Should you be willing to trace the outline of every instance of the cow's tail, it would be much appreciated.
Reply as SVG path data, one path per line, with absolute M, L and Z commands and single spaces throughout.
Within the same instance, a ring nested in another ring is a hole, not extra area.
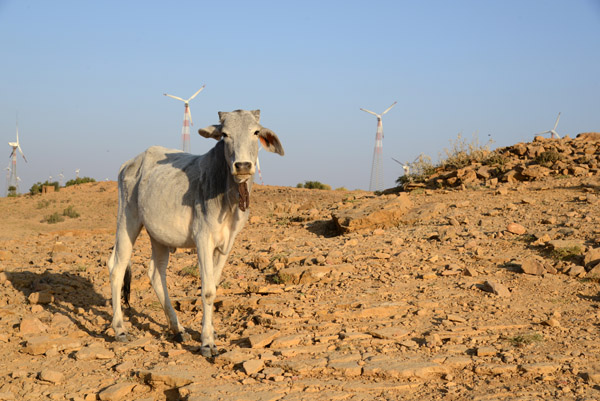
M 129 304 L 131 289 L 131 276 L 132 278 L 131 269 L 131 262 L 129 262 L 125 273 L 121 294 L 121 296 L 124 303 L 127 308 L 130 308 L 130 302 Z

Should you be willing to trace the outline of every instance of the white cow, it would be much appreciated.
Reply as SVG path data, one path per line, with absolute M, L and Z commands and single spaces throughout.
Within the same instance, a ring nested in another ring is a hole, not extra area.
M 122 165 L 119 174 L 119 203 L 115 246 L 108 263 L 111 282 L 113 317 L 112 325 L 117 340 L 128 341 L 121 308 L 121 292 L 124 288 L 125 302 L 129 303 L 130 259 L 133 245 L 142 228 L 146 229 L 151 239 L 152 257 L 148 273 L 153 287 L 167 317 L 170 328 L 180 342 L 189 337 L 179 322 L 168 295 L 166 276 L 170 248 L 197 248 L 198 259 L 202 288 L 203 317 L 202 321 L 201 350 L 203 356 L 217 355 L 212 321 L 213 307 L 216 291 L 226 259 L 232 248 L 235 238 L 247 221 L 250 195 L 258 152 L 258 140 L 267 151 L 285 155 L 277 134 L 259 124 L 260 110 L 249 111 L 237 110 L 232 112 L 219 112 L 220 123 L 198 130 L 203 137 L 216 139 L 218 143 L 206 154 L 199 156 L 160 147 L 152 147 Z

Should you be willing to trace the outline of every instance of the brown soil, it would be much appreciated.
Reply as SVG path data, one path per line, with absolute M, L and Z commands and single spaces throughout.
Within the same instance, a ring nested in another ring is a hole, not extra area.
M 112 339 L 109 278 L 106 263 L 113 246 L 118 192 L 114 182 L 86 184 L 44 195 L 0 199 L 0 386 L 0 399 L 63 400 L 126 399 L 147 400 L 181 399 L 194 400 L 399 400 L 549 400 L 591 400 L 600 398 L 599 286 L 593 269 L 600 235 L 597 175 L 581 177 L 562 177 L 443 191 L 417 190 L 408 195 L 415 210 L 430 210 L 410 223 L 338 235 L 331 217 L 337 210 L 379 200 L 368 192 L 329 191 L 255 186 L 251 195 L 251 219 L 237 239 L 218 291 L 215 319 L 218 346 L 223 353 L 212 360 L 199 355 L 201 320 L 200 288 L 194 252 L 182 249 L 171 255 L 168 287 L 181 321 L 193 337 L 182 345 L 171 340 L 164 316 L 145 273 L 150 255 L 149 239 L 143 232 L 135 246 L 131 306 L 125 316 L 133 341 L 125 345 Z M 81 216 L 51 225 L 42 219 L 71 205 Z

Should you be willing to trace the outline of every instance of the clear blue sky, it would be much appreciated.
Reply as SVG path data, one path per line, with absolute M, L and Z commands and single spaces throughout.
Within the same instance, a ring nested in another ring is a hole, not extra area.
M 180 148 L 183 104 L 163 96 L 164 92 L 187 98 L 205 83 L 207 88 L 190 103 L 194 125 L 191 143 L 192 153 L 204 154 L 215 142 L 197 135 L 197 128 L 218 122 L 217 111 L 261 108 L 263 125 L 275 131 L 284 145 L 286 157 L 260 152 L 265 184 L 293 186 L 305 180 L 317 180 L 338 187 L 368 189 L 377 119 L 358 108 L 381 112 L 396 100 L 399 104 L 384 117 L 384 171 L 386 187 L 391 187 L 403 169 L 390 158 L 410 161 L 423 152 L 435 159 L 460 133 L 469 138 L 476 132 L 483 143 L 491 136 L 495 148 L 533 139 L 533 134 L 551 128 L 559 111 L 563 113 L 557 130 L 561 135 L 600 130 L 600 0 L 404 1 L 114 1 L 54 1 L 0 0 L 0 136 L 5 143 L 3 168 L 7 166 L 18 113 L 22 147 L 30 163 L 17 160 L 22 192 L 26 192 L 33 183 L 64 172 L 66 179 L 74 178 L 77 167 L 83 176 L 115 180 L 120 164 L 152 145 Z

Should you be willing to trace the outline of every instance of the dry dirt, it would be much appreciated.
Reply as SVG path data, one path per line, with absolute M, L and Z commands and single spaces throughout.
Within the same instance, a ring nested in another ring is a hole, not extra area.
M 199 354 L 201 320 L 200 287 L 193 251 L 179 250 L 170 256 L 169 289 L 181 321 L 193 338 L 184 344 L 174 343 L 166 329 L 166 321 L 145 272 L 151 252 L 147 235 L 141 234 L 134 250 L 132 300 L 125 317 L 134 341 L 125 344 L 112 341 L 109 277 L 106 262 L 112 248 L 116 221 L 117 195 L 115 182 L 93 183 L 62 189 L 57 193 L 0 200 L 0 400 L 94 400 L 98 399 L 157 400 L 398 400 L 600 400 L 599 286 L 593 269 L 600 240 L 598 175 L 579 177 L 544 178 L 538 181 L 444 191 L 416 190 L 408 196 L 419 217 L 395 227 L 337 235 L 331 216 L 337 211 L 381 200 L 368 193 L 254 186 L 250 204 L 251 219 L 237 239 L 218 292 L 215 323 L 221 356 L 207 360 Z M 81 216 L 51 225 L 41 220 L 72 205 Z

